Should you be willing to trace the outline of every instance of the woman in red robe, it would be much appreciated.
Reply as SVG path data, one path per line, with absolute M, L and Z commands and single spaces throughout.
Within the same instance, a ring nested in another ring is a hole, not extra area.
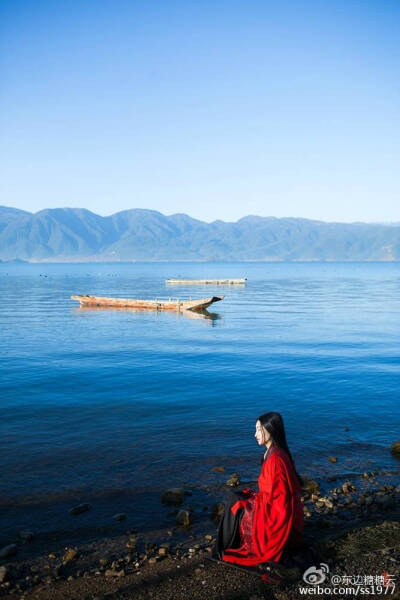
M 304 522 L 304 517 L 300 494 L 301 488 L 301 479 L 297 472 L 287 444 L 284 426 L 281 414 L 274 412 L 268 412 L 257 419 L 255 437 L 259 445 L 265 446 L 266 450 L 263 457 L 261 471 L 258 481 L 259 491 L 255 492 L 248 489 L 242 491 L 238 500 L 227 506 L 219 528 L 218 539 L 218 552 L 223 561 L 246 566 L 252 566 L 267 562 L 280 562 L 291 552 L 299 548 L 301 544 L 301 538 Z

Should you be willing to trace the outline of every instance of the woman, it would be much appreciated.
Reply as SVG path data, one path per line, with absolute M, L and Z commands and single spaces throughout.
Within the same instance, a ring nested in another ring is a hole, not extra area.
M 293 551 L 300 548 L 304 517 L 300 494 L 302 480 L 295 470 L 295 466 L 287 444 L 283 421 L 281 415 L 275 412 L 268 412 L 259 417 L 256 423 L 255 437 L 259 445 L 266 448 L 262 461 L 261 473 L 258 479 L 259 489 L 258 493 L 245 488 L 240 494 L 240 499 L 227 506 L 219 528 L 218 539 L 218 551 L 220 558 L 224 561 L 246 566 L 252 566 L 267 562 L 281 562 Z

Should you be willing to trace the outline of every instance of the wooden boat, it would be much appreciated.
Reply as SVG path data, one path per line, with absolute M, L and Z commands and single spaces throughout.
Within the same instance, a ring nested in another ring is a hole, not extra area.
M 197 280 L 191 279 L 167 279 L 166 282 L 168 284 L 207 284 L 222 285 L 226 285 L 245 284 L 248 278 L 231 279 L 201 279 Z
M 212 304 L 222 300 L 225 296 L 215 296 L 203 299 L 182 301 L 178 299 L 174 300 L 146 300 L 136 299 L 118 298 L 102 297 L 86 295 L 74 295 L 70 298 L 77 301 L 81 304 L 79 305 L 87 307 L 92 306 L 117 307 L 115 308 L 127 307 L 139 309 L 166 310 L 175 311 L 200 311 L 205 309 Z

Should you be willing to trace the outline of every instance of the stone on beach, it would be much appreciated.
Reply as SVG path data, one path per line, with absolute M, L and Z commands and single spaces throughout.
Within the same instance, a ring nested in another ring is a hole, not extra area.
M 1 566 L 3 567 L 0 567 L 0 583 L 3 583 L 9 581 L 11 577 L 10 574 L 10 573 L 6 567 L 5 566 Z
M 310 494 L 315 493 L 319 493 L 320 489 L 319 484 L 315 481 L 304 476 L 302 477 L 303 481 L 303 490 L 308 493 Z
M 63 558 L 63 561 L 66 563 L 71 561 L 78 557 L 79 553 L 78 549 L 74 548 L 67 548 Z
M 113 515 L 112 519 L 116 521 L 122 521 L 127 519 L 127 517 L 126 513 L 118 513 L 114 515 Z
M 125 575 L 125 571 L 123 569 L 116 571 L 118 570 L 112 569 L 107 569 L 104 574 L 107 577 L 122 577 Z
M 83 503 L 74 507 L 69 510 L 69 514 L 73 516 L 76 516 L 80 514 L 84 513 L 88 511 L 92 508 L 91 504 L 87 503 Z
M 233 473 L 230 478 L 226 481 L 226 485 L 230 487 L 236 487 L 240 485 L 240 478 L 238 473 Z
M 176 521 L 178 525 L 185 528 L 189 528 L 193 521 L 192 511 L 181 509 L 178 513 L 176 517 Z
M 169 505 L 179 505 L 183 503 L 184 499 L 184 490 L 181 488 L 172 488 L 165 491 L 162 495 L 162 503 Z
M 18 550 L 18 546 L 15 544 L 9 544 L 1 549 L 0 552 L 0 559 L 9 558 L 15 555 L 16 554 Z
M 396 440 L 398 441 L 393 442 L 391 446 L 391 453 L 396 456 L 400 458 L 400 440 Z

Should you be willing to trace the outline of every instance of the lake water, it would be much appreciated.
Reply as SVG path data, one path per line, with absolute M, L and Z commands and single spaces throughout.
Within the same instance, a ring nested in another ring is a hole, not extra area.
M 135 510 L 135 523 L 143 526 L 149 520 L 164 522 L 167 518 L 160 504 L 160 494 L 166 487 L 183 486 L 195 491 L 228 478 L 211 470 L 214 465 L 226 465 L 228 475 L 235 470 L 250 480 L 258 475 L 260 451 L 253 438 L 256 416 L 272 409 L 284 414 L 289 444 L 300 473 L 320 477 L 382 469 L 399 470 L 399 463 L 390 453 L 390 444 L 400 436 L 400 265 L 395 263 L 233 263 L 115 264 L 1 264 L 1 418 L 0 422 L 1 524 L 6 537 L 23 526 L 58 531 L 65 527 L 75 527 L 76 520 L 63 524 L 68 508 L 81 501 L 94 504 L 86 524 L 100 522 L 119 510 Z M 144 298 L 205 297 L 223 293 L 226 299 L 210 307 L 211 318 L 189 318 L 175 313 L 80 309 L 70 298 L 71 293 Z M 167 277 L 248 277 L 247 286 L 165 286 Z M 338 458 L 336 465 L 327 461 L 330 454 Z

